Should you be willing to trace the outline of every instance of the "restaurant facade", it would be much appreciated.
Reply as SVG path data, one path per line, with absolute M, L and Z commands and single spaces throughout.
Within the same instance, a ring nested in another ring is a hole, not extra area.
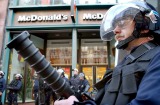
M 107 69 L 112 69 L 115 64 L 115 49 L 114 40 L 110 42 L 105 42 L 100 39 L 100 25 L 105 14 L 107 10 L 112 6 L 116 4 L 116 2 L 109 3 L 105 2 L 105 3 L 99 2 L 102 0 L 95 0 L 95 3 L 90 3 L 86 0 L 83 4 L 80 0 L 77 2 L 71 1 L 63 2 L 66 0 L 10 0 L 6 29 L 5 35 L 5 39 L 4 43 L 6 44 L 19 34 L 24 31 L 28 31 L 30 35 L 29 39 L 33 42 L 33 43 L 51 64 L 55 70 L 62 68 L 65 72 L 69 79 L 73 74 L 73 69 L 78 68 L 80 72 L 84 72 L 91 86 L 103 78 L 103 75 Z M 23 86 L 22 90 L 19 94 L 18 102 L 22 103 L 35 101 L 33 99 L 33 80 L 35 72 L 25 60 L 13 49 L 8 49 L 6 48 L 3 53 L 3 65 L 2 70 L 6 72 L 5 76 L 7 80 L 7 83 L 10 83 L 16 73 L 21 73 L 23 76 L 22 83 L 23 81 Z M 6 96 L 7 92 L 6 90 L 4 95 L 3 93 L 3 101 L 7 103 Z M 89 90 L 92 91 L 92 88 Z

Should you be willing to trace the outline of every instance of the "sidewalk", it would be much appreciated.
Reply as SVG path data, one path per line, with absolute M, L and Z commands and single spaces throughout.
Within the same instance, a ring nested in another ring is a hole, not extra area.
M 20 105 L 36 105 L 33 103 L 19 103 L 21 104 L 17 104 Z
M 35 105 L 33 102 L 31 103 L 18 103 L 18 105 Z M 8 104 L 3 104 L 6 105 Z

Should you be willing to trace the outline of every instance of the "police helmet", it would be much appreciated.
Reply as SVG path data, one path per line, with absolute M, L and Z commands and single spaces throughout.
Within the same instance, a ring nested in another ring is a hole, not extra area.
M 0 75 L 3 76 L 4 76 L 5 73 L 2 71 L 0 71 Z
M 84 73 L 79 73 L 79 77 L 85 77 Z
M 142 1 L 133 1 L 126 3 L 122 4 L 118 4 L 114 6 L 111 7 L 106 13 L 102 21 L 102 23 L 100 27 L 100 33 L 101 39 L 105 41 L 109 41 L 113 39 L 114 35 L 113 31 L 117 25 L 122 28 L 126 27 L 126 25 L 131 23 L 133 20 L 136 23 L 135 28 L 140 29 L 147 29 L 155 33 L 159 33 L 160 25 L 160 20 L 159 15 L 155 8 L 153 6 L 146 2 Z M 131 21 L 128 21 L 129 20 Z
M 78 72 L 78 70 L 79 69 L 75 68 L 72 70 Z
M 22 79 L 23 78 L 21 74 L 16 74 L 15 77 L 19 77 L 17 78 Z
M 59 74 L 64 76 L 64 70 L 62 69 L 58 69 L 57 71 Z

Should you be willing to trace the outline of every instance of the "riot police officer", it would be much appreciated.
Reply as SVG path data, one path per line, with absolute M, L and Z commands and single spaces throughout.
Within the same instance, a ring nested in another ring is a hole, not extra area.
M 58 73 L 61 77 L 62 78 L 66 81 L 69 86 L 69 81 L 67 77 L 66 78 L 65 73 L 63 69 L 58 69 L 57 71 Z
M 8 99 L 8 105 L 12 105 L 12 102 L 14 105 L 18 105 L 17 101 L 18 99 L 17 100 L 18 94 L 18 92 L 21 90 L 22 86 L 22 81 L 21 81 L 23 77 L 22 76 L 21 74 L 16 74 L 15 77 L 15 79 L 11 81 L 11 82 L 7 87 L 7 88 L 9 91 L 7 99 Z
M 76 68 L 72 70 L 74 71 L 74 75 L 71 77 L 69 83 L 70 81 L 70 85 L 72 89 L 76 92 L 78 91 L 78 85 L 80 80 L 78 75 L 79 73 L 78 69 Z
M 45 105 L 50 105 L 51 101 L 50 103 L 52 93 L 52 89 L 44 80 L 44 87 L 45 101 Z
M 38 104 L 39 100 L 38 96 L 39 86 L 39 79 L 37 73 L 35 73 L 34 76 L 33 90 L 33 93 L 35 101 L 35 105 L 39 105 L 39 102 Z
M 60 78 L 61 78 L 65 81 L 68 86 L 70 86 L 70 84 L 68 78 L 66 78 L 64 70 L 60 68 L 60 69 L 57 70 L 58 75 L 59 73 Z M 53 98 L 56 99 L 60 99 L 65 97 L 61 97 L 55 93 L 53 93 L 53 95 L 56 94 L 56 98 L 54 95 Z
M 78 103 L 76 97 L 72 96 L 65 100 L 55 102 L 55 105 L 64 105 L 64 103 L 68 102 L 68 105 L 82 105 L 80 104 L 87 105 L 144 105 L 160 105 L 160 99 L 159 101 L 160 91 L 160 83 L 159 85 L 160 77 L 160 22 L 160 18 L 158 13 L 154 7 L 150 4 L 144 1 L 131 1 L 124 4 L 118 4 L 110 8 L 106 13 L 103 19 L 100 29 L 100 33 L 101 39 L 105 41 L 109 41 L 114 38 L 118 42 L 115 48 L 126 50 L 128 53 L 120 63 L 115 67 L 113 71 L 107 70 L 106 74 L 105 74 L 103 79 L 94 86 L 99 90 L 96 96 L 95 101 L 89 100 L 82 103 Z
M 83 73 L 79 73 L 80 80 L 79 84 L 78 88 L 79 86 L 78 93 L 82 94 L 83 93 L 89 94 L 88 93 L 88 91 L 90 87 L 90 85 L 88 81 L 85 77 L 85 74 Z
M 0 105 L 2 105 L 2 100 L 1 102 L 3 91 L 5 90 L 6 84 L 6 80 L 3 78 L 5 73 L 2 71 L 0 71 Z

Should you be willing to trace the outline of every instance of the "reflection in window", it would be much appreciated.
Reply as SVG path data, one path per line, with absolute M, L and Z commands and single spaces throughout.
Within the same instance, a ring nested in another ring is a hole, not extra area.
M 25 66 L 24 63 L 25 65 L 24 60 L 19 54 L 17 54 L 16 50 L 11 50 L 10 60 L 9 64 L 8 77 L 8 81 L 7 79 L 8 83 L 7 84 L 11 83 L 12 80 L 15 79 L 15 75 L 18 73 L 22 74 L 23 76 L 24 74 L 24 70 Z M 22 84 L 22 89 L 19 94 L 18 97 L 18 101 L 22 102 L 23 95 L 23 91 L 22 91 L 24 86 Z M 22 79 L 23 84 L 25 82 L 23 80 L 25 79 Z
M 79 4 L 96 4 L 96 1 L 98 0 L 79 0 Z
M 96 67 L 96 83 L 100 81 L 100 79 L 101 81 L 106 71 L 106 67 Z
M 47 51 L 47 57 L 49 61 L 50 61 L 52 65 L 58 64 L 59 65 L 65 65 L 63 64 L 67 65 L 71 65 L 72 61 L 71 63 L 72 56 L 71 58 L 72 51 L 71 47 L 58 47 L 56 48 L 48 48 Z
M 10 0 L 9 2 L 9 6 L 13 6 L 14 4 L 14 0 Z
M 52 4 L 62 4 L 62 0 L 54 0 L 54 3 Z
M 19 4 L 20 6 L 25 5 L 34 5 L 34 1 L 32 0 L 19 0 Z
M 131 1 L 134 1 L 132 0 L 117 0 L 119 4 L 120 3 L 123 3 Z
M 82 65 L 93 64 L 107 64 L 107 46 L 82 46 L 81 49 L 81 63 Z
M 51 0 L 37 0 L 37 5 L 50 5 Z
M 41 0 L 41 4 L 44 5 L 49 5 L 50 4 L 50 0 Z
M 90 91 L 94 88 L 92 88 L 93 84 L 93 68 L 91 67 L 83 67 L 82 69 L 83 73 L 84 71 L 85 77 L 88 81 L 90 85 L 90 87 L 89 91 Z
M 98 3 L 105 4 L 112 3 L 116 3 L 116 0 L 98 0 Z
M 71 0 L 62 0 L 63 4 L 71 4 Z

